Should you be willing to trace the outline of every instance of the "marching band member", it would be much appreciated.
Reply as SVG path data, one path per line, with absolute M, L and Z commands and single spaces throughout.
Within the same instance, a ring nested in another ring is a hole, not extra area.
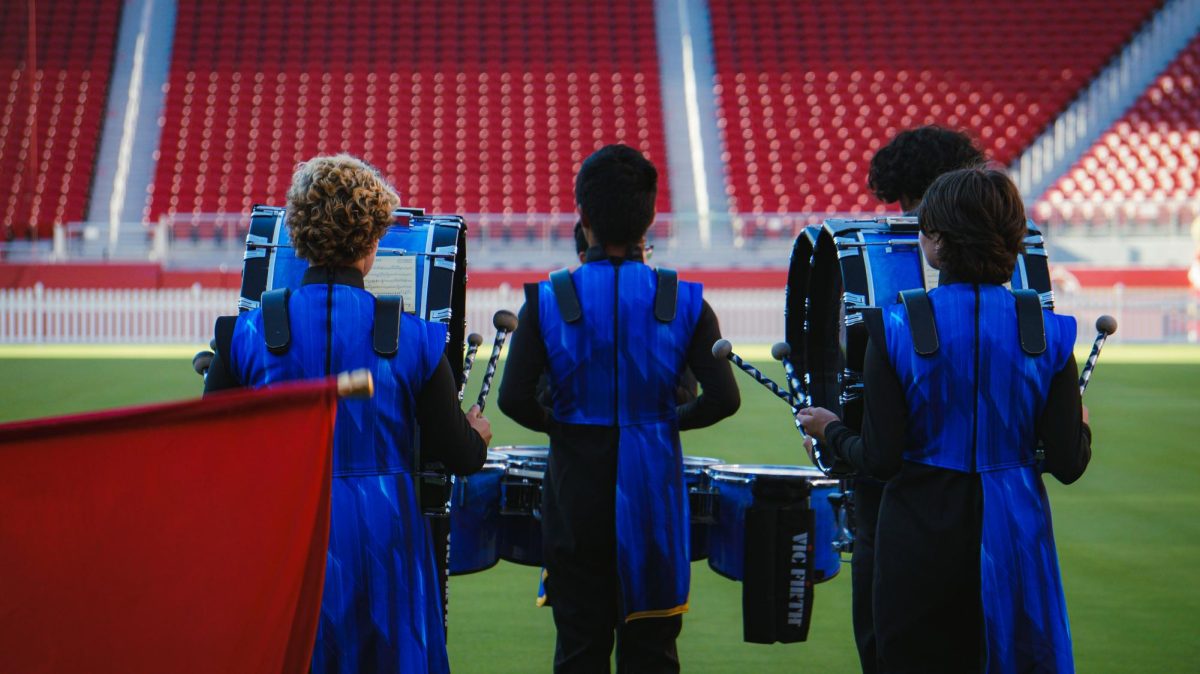
M 862 436 L 850 432 L 830 411 L 812 407 L 797 414 L 808 433 L 831 449 L 838 459 L 887 482 L 879 511 L 874 576 L 874 619 L 880 672 L 1067 672 L 1074 671 L 1068 622 L 1042 471 L 1069 485 L 1083 474 L 1091 455 L 1086 408 L 1081 405 L 1073 348 L 1076 332 L 1075 320 L 1020 301 L 1001 284 L 1010 278 L 1026 232 L 1024 208 L 1016 187 L 1002 172 L 969 168 L 942 175 L 928 190 L 919 211 L 920 243 L 929 261 L 944 274 L 939 287 L 883 309 L 882 324 L 873 325 L 865 361 L 865 403 Z M 1045 460 L 1039 464 L 1034 453 L 1041 441 Z
M 334 442 L 331 525 L 321 612 L 312 665 L 313 672 L 366 672 L 441 673 L 449 671 L 437 575 L 429 536 L 414 485 L 417 430 L 420 426 L 421 455 L 440 461 L 454 474 L 469 474 L 481 468 L 491 436 L 490 423 L 474 408 L 464 415 L 458 404 L 457 389 L 445 354 L 446 327 L 405 314 L 400 303 L 374 298 L 363 286 L 399 198 L 373 167 L 347 155 L 315 158 L 299 166 L 287 195 L 287 223 L 297 255 L 310 263 L 301 288 L 264 293 L 262 307 L 240 315 L 227 348 L 220 348 L 211 368 L 209 389 L 230 384 L 256 386 L 368 367 L 374 376 L 375 396 L 365 400 L 339 400 Z
M 676 281 L 674 273 L 645 266 L 639 244 L 654 219 L 658 171 L 633 148 L 617 144 L 602 148 L 585 160 L 576 180 L 575 195 L 590 248 L 580 269 L 553 273 L 550 281 L 528 285 L 500 392 L 499 407 L 521 425 L 550 435 L 550 452 L 542 514 L 546 583 L 557 631 L 555 672 L 607 672 L 616 634 L 618 672 L 678 672 L 679 663 L 675 644 L 687 606 L 690 579 L 688 499 L 683 477 L 679 431 L 711 425 L 735 412 L 741 402 L 729 363 L 711 358 L 710 345 L 720 337 L 717 320 L 697 284 Z M 690 366 L 704 391 L 696 400 L 676 407 L 676 386 L 683 366 Z M 541 372 L 549 371 L 552 409 L 539 406 L 535 392 Z
M 931 125 L 902 131 L 872 157 L 869 170 L 868 187 L 879 200 L 885 203 L 898 203 L 906 214 L 911 214 L 917 208 L 930 184 L 940 175 L 953 170 L 984 166 L 985 156 L 965 133 Z M 872 593 L 875 539 L 878 513 L 883 491 L 883 483 L 869 476 L 861 475 L 854 479 L 854 512 L 856 528 L 851 565 L 852 573 L 852 613 L 855 638 L 863 674 L 875 673 L 876 650 L 872 611 Z

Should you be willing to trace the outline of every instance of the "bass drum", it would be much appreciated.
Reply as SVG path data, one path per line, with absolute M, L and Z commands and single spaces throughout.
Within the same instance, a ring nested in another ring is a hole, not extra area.
M 820 226 L 810 226 L 805 228 L 795 240 L 790 260 L 787 282 L 785 289 L 785 340 L 790 348 L 790 360 L 798 377 L 803 377 L 807 366 L 807 344 L 804 338 L 808 313 L 809 293 L 813 253 L 821 230 Z M 789 392 L 795 396 L 807 390 L 807 383 L 788 379 Z
M 802 273 L 789 274 L 788 309 L 792 311 L 793 278 L 797 288 L 807 287 L 808 295 L 802 336 L 792 327 L 793 320 L 789 314 L 787 339 L 793 351 L 805 354 L 797 368 L 803 368 L 813 404 L 833 410 L 851 429 L 861 429 L 863 394 L 863 364 L 868 338 L 865 312 L 895 304 L 901 291 L 920 288 L 931 290 L 937 286 L 939 272 L 928 265 L 919 247 L 917 217 L 904 216 L 854 220 L 830 219 L 821 227 L 814 245 L 808 281 L 802 280 Z M 1039 294 L 1043 307 L 1053 310 L 1053 298 L 1043 237 L 1034 224 L 1028 223 L 1029 231 L 1009 285 L 1014 289 L 1035 289 Z

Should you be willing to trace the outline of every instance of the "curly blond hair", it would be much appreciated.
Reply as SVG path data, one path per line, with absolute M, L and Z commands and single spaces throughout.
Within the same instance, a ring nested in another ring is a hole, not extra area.
M 374 167 L 353 156 L 340 154 L 333 156 L 317 156 L 298 166 L 287 194 L 287 223 L 296 254 L 314 266 L 348 266 L 370 254 L 393 221 L 392 211 L 400 204 L 399 196 Z

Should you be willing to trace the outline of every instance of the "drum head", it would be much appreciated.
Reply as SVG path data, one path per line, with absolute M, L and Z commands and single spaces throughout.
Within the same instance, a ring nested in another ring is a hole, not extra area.
M 548 461 L 549 448 L 545 446 L 505 446 L 496 448 L 495 452 L 505 455 L 509 463 L 519 463 L 536 462 L 544 463 Z
M 804 339 L 804 327 L 807 314 L 807 306 L 811 273 L 812 255 L 821 228 L 817 226 L 809 226 L 802 231 L 795 241 L 792 252 L 785 291 L 785 339 L 791 350 L 790 360 L 798 373 L 804 372 L 806 367 L 806 343 Z
M 683 463 L 685 467 L 704 467 L 722 464 L 723 460 L 711 457 L 689 456 L 683 456 Z
M 802 479 L 812 482 L 816 485 L 837 484 L 836 480 L 829 478 L 817 468 L 809 466 L 777 465 L 764 464 L 722 464 L 711 466 L 707 470 L 714 480 L 742 480 L 759 476 L 766 476 Z

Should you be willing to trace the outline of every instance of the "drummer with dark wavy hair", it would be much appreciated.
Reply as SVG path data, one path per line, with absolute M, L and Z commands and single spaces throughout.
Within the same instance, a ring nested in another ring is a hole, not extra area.
M 797 415 L 806 430 L 841 461 L 886 481 L 877 529 L 874 583 L 874 623 L 878 645 L 879 672 L 1073 672 L 1070 632 L 1042 472 L 1068 484 L 1082 476 L 1091 456 L 1087 410 L 1081 404 L 1073 349 L 1076 333 L 1075 320 L 1023 302 L 1001 284 L 1010 278 L 1026 232 L 1024 207 L 1016 187 L 1002 171 L 969 168 L 942 175 L 928 190 L 919 211 L 920 243 L 930 262 L 944 274 L 939 288 L 885 308 L 871 332 L 865 362 L 865 402 L 862 435 L 853 433 L 825 408 L 808 408 Z M 1036 458 L 1040 443 L 1045 459 Z
M 421 456 L 440 461 L 454 474 L 471 474 L 483 466 L 491 426 L 475 407 L 465 416 L 459 407 L 456 384 L 445 356 L 446 326 L 424 321 L 367 292 L 363 285 L 400 198 L 373 167 L 349 155 L 315 157 L 297 167 L 288 195 L 287 224 L 297 255 L 310 263 L 299 288 L 263 294 L 263 306 L 239 316 L 227 349 L 219 348 L 211 370 L 225 373 L 225 385 L 260 386 L 368 367 L 374 378 L 375 396 L 366 400 L 339 400 L 334 436 L 331 520 L 322 603 L 312 664 L 312 672 L 398 672 L 424 674 L 449 672 L 442 608 L 430 538 L 418 500 L 414 478 L 419 436 Z

